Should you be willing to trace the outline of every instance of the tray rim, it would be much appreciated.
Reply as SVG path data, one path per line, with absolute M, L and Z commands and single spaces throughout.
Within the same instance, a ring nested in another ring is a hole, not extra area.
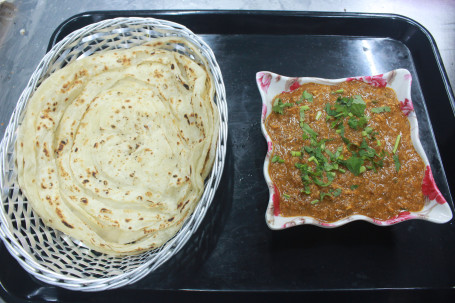
M 394 19 L 403 21 L 415 26 L 426 36 L 429 41 L 436 59 L 449 98 L 451 102 L 452 109 L 455 113 L 455 97 L 452 86 L 448 80 L 447 72 L 445 68 L 435 40 L 431 34 L 422 24 L 411 18 L 400 14 L 386 13 L 341 12 L 326 11 L 302 11 L 292 10 L 288 11 L 268 10 L 212 10 L 208 9 L 196 10 L 138 10 L 134 11 L 124 10 L 109 11 L 98 10 L 88 11 L 76 14 L 66 19 L 57 26 L 50 37 L 47 50 L 59 41 L 58 36 L 62 28 L 65 28 L 71 22 L 75 21 L 75 19 L 89 15 L 99 14 L 110 15 L 109 18 L 114 18 L 120 16 L 138 16 L 142 14 L 146 15 L 150 14 L 175 15 L 198 15 L 202 14 L 221 15 L 260 15 L 281 16 L 285 15 L 290 16 L 305 17 L 328 18 L 338 18 L 357 19 L 361 18 L 370 19 Z
M 55 38 L 58 29 L 63 28 L 66 23 L 77 17 L 90 14 L 117 14 L 111 18 L 126 16 L 122 13 L 134 14 L 129 16 L 135 16 L 139 13 L 150 14 L 146 16 L 154 18 L 161 18 L 165 15 L 173 15 L 177 14 L 182 15 L 219 14 L 242 14 L 277 15 L 290 15 L 304 17 L 319 17 L 324 18 L 328 17 L 339 18 L 351 18 L 355 19 L 360 17 L 371 18 L 388 18 L 399 19 L 418 27 L 426 35 L 431 47 L 443 81 L 452 110 L 455 112 L 455 101 L 453 91 L 448 79 L 438 48 L 433 38 L 427 29 L 414 20 L 408 17 L 396 14 L 380 13 L 364 13 L 318 12 L 286 11 L 250 10 L 148 10 L 128 11 L 124 10 L 114 11 L 101 11 L 89 11 L 77 14 L 65 20 L 54 30 L 49 43 Z M 337 293 L 346 294 L 346 291 L 364 292 L 385 293 L 391 293 L 396 292 L 408 294 L 413 290 L 418 292 L 423 291 L 429 292 L 435 294 L 442 290 L 452 297 L 455 295 L 455 289 L 448 287 L 444 288 L 432 287 L 416 287 L 411 289 L 399 288 L 373 289 L 350 289 L 342 290 L 338 289 L 328 290 L 332 293 Z M 8 291 L 0 283 L 0 297 L 6 293 L 10 299 L 16 296 Z M 287 294 L 298 293 L 299 297 L 303 293 L 316 293 L 322 291 L 314 290 L 309 290 L 305 291 L 286 291 Z M 212 291 L 200 291 L 201 294 L 208 293 L 210 299 Z M 276 291 L 255 291 L 261 293 L 272 293 Z M 150 292 L 155 294 L 161 292 L 156 290 L 150 290 Z M 182 290 L 171 291 L 173 292 L 182 293 Z M 236 293 L 235 290 L 226 293 Z M 242 295 L 243 291 L 237 291 Z M 28 302 L 31 299 L 23 299 Z M 202 34 L 196 31 L 195 34 Z M 132 292 L 137 291 L 132 288 Z M 386 294 L 385 298 L 390 298 Z

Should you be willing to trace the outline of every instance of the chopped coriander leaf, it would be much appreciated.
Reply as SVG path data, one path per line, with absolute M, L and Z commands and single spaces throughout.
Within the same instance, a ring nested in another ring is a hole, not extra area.
M 352 113 L 357 116 L 360 117 L 364 115 L 364 112 L 366 108 L 366 104 L 359 94 L 353 97 L 352 104 L 350 107 Z
M 300 106 L 300 122 L 303 122 L 305 119 L 305 111 L 309 109 L 310 108 L 306 105 L 302 106 Z
M 340 145 L 337 149 L 336 153 L 335 154 L 335 159 L 339 159 L 342 155 L 341 154 L 343 151 L 343 147 L 341 146 Z
M 359 151 L 359 156 L 361 157 L 368 158 L 372 158 L 376 155 L 376 151 L 372 148 L 368 147 L 368 149 L 363 149 Z
M 320 164 L 319 163 L 315 156 L 310 156 L 312 157 L 308 158 L 308 162 L 312 162 L 313 160 L 316 164 Z
M 308 124 L 304 123 L 302 125 L 302 129 L 306 132 L 311 136 L 314 137 L 318 136 L 317 132 L 314 131 Z
M 325 182 L 321 179 L 323 178 L 319 179 L 317 177 L 313 176 L 312 179 L 315 184 L 322 187 L 326 187 L 330 185 L 332 183 L 333 179 L 333 177 L 331 181 L 329 178 L 328 182 L 324 183 Z
M 345 161 L 345 165 L 348 169 L 350 171 L 355 175 L 358 176 L 361 172 L 361 167 L 363 166 L 364 160 L 358 157 L 354 156 L 352 156 L 352 157 Z
M 312 203 L 313 205 L 318 203 L 320 201 L 316 199 L 316 200 L 311 201 L 311 205 Z
M 340 188 L 339 188 L 335 190 L 334 189 L 330 189 L 329 192 L 325 193 L 324 192 L 320 192 L 320 201 L 321 201 L 326 197 L 328 196 L 333 198 L 339 196 L 341 193 L 342 192 Z
M 326 196 L 332 197 L 332 195 L 333 194 L 329 193 L 320 192 L 320 198 L 321 202 Z
M 329 171 L 334 170 L 335 168 L 334 164 L 332 164 L 328 162 L 324 162 L 323 166 L 324 170 L 328 172 Z
M 313 102 L 313 95 L 308 92 L 305 90 L 302 95 L 301 98 L 302 99 L 307 100 L 309 102 Z
M 284 163 L 285 161 L 277 155 L 274 155 L 272 158 L 272 163 L 276 163 L 276 162 L 280 163 Z
M 340 123 L 338 126 L 338 128 L 336 132 L 341 134 L 341 136 L 344 136 L 345 129 L 344 124 Z M 337 131 L 339 130 L 340 132 Z
M 283 193 L 283 197 L 287 199 L 291 198 L 289 197 L 291 196 L 285 193 Z
M 395 144 L 393 150 L 393 154 L 395 154 L 398 148 L 399 142 L 400 144 L 401 134 L 399 134 L 396 139 Z
M 384 106 L 382 107 L 373 108 L 372 107 L 371 112 L 376 113 L 389 112 L 391 111 L 390 107 L 386 106 Z
M 350 189 L 353 190 L 354 190 L 360 186 L 358 185 L 351 185 Z
M 332 108 L 331 104 L 327 103 L 325 107 L 326 113 L 330 116 L 334 116 L 338 114 L 338 112 L 336 110 L 332 109 Z
M 400 170 L 401 164 L 400 165 L 398 154 L 394 154 L 393 157 L 395 165 L 395 168 L 397 172 Z
M 345 138 L 347 137 L 342 136 L 342 139 L 344 143 L 348 146 L 348 150 L 349 148 L 349 147 L 352 143 L 348 140 L 350 139 Z
M 342 193 L 342 191 L 339 187 L 338 189 L 332 191 L 333 196 L 337 197 L 338 196 Z
M 376 143 L 377 141 L 377 146 L 380 147 L 381 146 L 381 142 L 378 138 L 377 140 Z
M 291 151 L 291 156 L 296 157 L 300 157 L 302 156 L 302 152 L 300 151 Z
M 344 93 L 344 89 L 339 89 L 335 91 L 330 92 L 333 94 L 343 94 Z
M 334 179 L 336 175 L 336 173 L 334 172 L 329 172 L 331 171 L 327 172 L 327 177 L 330 182 L 332 182 Z
M 359 172 L 362 173 L 366 171 L 366 167 L 365 166 L 361 166 Z
M 300 190 L 301 192 L 307 194 L 307 195 L 311 194 L 311 192 L 310 188 L 308 184 L 306 184 L 305 186 L 304 184 L 304 189 Z
M 323 151 L 325 151 L 325 152 L 329 157 L 331 161 L 335 161 L 335 154 L 330 151 L 330 150 L 327 149 Z
M 358 118 L 352 116 L 348 121 L 348 125 L 353 129 L 355 130 L 363 128 L 367 123 L 368 121 L 366 117 L 365 116 Z
M 275 102 L 275 105 L 273 105 L 272 110 L 273 111 L 279 114 L 283 114 L 283 111 L 285 107 L 291 107 L 292 105 L 292 103 L 282 103 L 281 99 L 277 99 Z
M 322 112 L 320 111 L 318 111 L 315 118 L 317 120 L 319 120 L 320 116 L 321 118 Z
M 348 124 L 352 129 L 357 130 L 358 126 L 358 122 L 359 122 L 357 118 L 353 117 L 352 117 L 348 120 Z

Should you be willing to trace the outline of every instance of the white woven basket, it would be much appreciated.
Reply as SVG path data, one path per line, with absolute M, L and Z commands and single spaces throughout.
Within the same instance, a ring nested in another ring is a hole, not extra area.
M 0 235 L 6 247 L 24 269 L 40 280 L 50 284 L 73 290 L 88 291 L 98 291 L 116 288 L 135 282 L 156 269 L 179 251 L 198 227 L 212 201 L 223 171 L 226 149 L 228 117 L 225 90 L 222 75 L 213 53 L 204 41 L 182 25 L 167 21 L 150 18 L 117 18 L 100 22 L 85 27 L 70 34 L 52 48 L 41 61 L 20 97 L 0 146 L 1 166 L 0 178 L 2 205 L 0 209 Z M 207 180 L 204 193 L 194 212 L 186 221 L 177 235 L 159 249 L 132 256 L 118 257 L 103 255 L 88 249 L 84 245 L 60 232 L 46 226 L 33 211 L 17 184 L 14 150 L 17 126 L 21 123 L 27 102 L 40 83 L 52 73 L 73 61 L 100 51 L 121 48 L 129 48 L 162 36 L 171 36 L 184 37 L 199 48 L 200 53 L 196 53 L 181 45 L 173 45 L 174 49 L 187 55 L 197 62 L 207 63 L 215 81 L 216 90 L 215 101 L 218 106 L 221 124 L 215 162 L 211 174 Z

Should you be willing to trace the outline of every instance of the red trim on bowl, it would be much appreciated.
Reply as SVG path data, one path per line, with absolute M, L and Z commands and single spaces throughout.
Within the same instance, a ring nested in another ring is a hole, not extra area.
M 426 168 L 425 175 L 422 184 L 422 191 L 424 195 L 429 197 L 430 200 L 436 200 L 437 203 L 442 204 L 446 203 L 445 199 L 439 190 L 435 182 L 431 169 L 429 165 L 427 165 Z

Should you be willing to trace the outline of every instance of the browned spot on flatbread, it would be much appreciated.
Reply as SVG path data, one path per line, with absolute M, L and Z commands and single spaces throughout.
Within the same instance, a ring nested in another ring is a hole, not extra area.
M 61 152 L 67 143 L 69 141 L 65 140 L 61 140 L 57 149 L 57 154 Z
M 112 214 L 112 211 L 108 209 L 104 208 L 101 208 L 100 211 L 100 213 L 105 213 Z
M 60 209 L 58 208 L 56 208 L 56 213 L 59 218 L 63 220 L 64 220 L 64 217 Z
M 64 220 L 61 220 L 62 223 L 67 227 L 72 229 L 75 228 Z
M 49 150 L 47 149 L 47 145 L 48 144 L 44 143 L 43 151 L 46 157 L 49 157 Z
M 154 72 L 154 76 L 155 78 L 159 78 L 163 77 L 163 75 L 160 71 L 156 70 Z
M 88 204 L 88 199 L 84 197 L 80 199 L 81 202 L 85 204 Z
M 183 205 L 181 209 L 180 210 L 181 213 L 182 211 L 186 206 L 189 202 L 189 200 L 187 200 Z

